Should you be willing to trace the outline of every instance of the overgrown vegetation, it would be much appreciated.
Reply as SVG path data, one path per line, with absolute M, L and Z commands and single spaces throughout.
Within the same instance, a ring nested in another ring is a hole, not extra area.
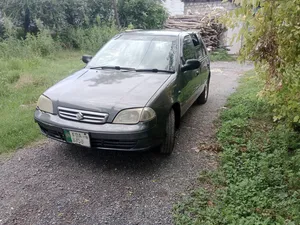
M 160 1 L 154 0 L 120 0 L 115 11 L 111 0 L 98 1 L 88 0 L 68 0 L 64 1 L 52 0 L 4 0 L 0 2 L 0 57 L 29 57 L 32 55 L 46 56 L 60 49 L 74 49 L 94 53 L 113 36 L 127 27 L 134 28 L 150 29 L 161 28 L 167 16 L 166 12 Z M 123 25 L 123 28 L 117 26 L 115 12 L 118 12 L 120 24 Z
M 167 14 L 165 10 L 161 5 L 159 0 L 119 0 L 118 3 L 120 15 L 121 24 L 125 27 L 132 25 L 136 28 L 143 29 L 158 29 L 163 28 L 163 24 L 167 18 Z
M 91 48 L 88 44 L 92 41 L 93 46 L 104 35 L 105 40 L 107 36 L 112 37 L 108 34 L 114 33 L 119 22 L 122 27 L 132 27 L 140 29 L 154 29 L 161 28 L 167 16 L 166 12 L 160 1 L 154 0 L 119 0 L 115 10 L 111 0 L 93 1 L 95 0 L 67 0 L 63 1 L 55 0 L 2 0 L 0 3 L 0 39 L 6 39 L 12 36 L 11 29 L 13 28 L 14 32 L 13 37 L 20 39 L 26 39 L 28 34 L 35 35 L 44 30 L 48 30 L 54 40 L 63 44 L 64 47 L 72 47 L 86 51 L 86 47 Z M 83 45 L 84 38 L 86 38 L 87 43 Z M 101 44 L 100 42 L 97 46 L 97 51 Z M 115 22 L 118 14 L 117 19 L 118 23 Z M 117 16 L 115 12 L 118 12 Z
M 223 49 L 218 49 L 214 51 L 209 54 L 210 60 L 213 61 L 234 61 L 237 59 L 234 56 L 229 54 L 227 50 Z
M 7 60 L 0 60 L 0 111 L 2 116 L 0 118 L 0 153 L 7 152 L 24 146 L 41 137 L 39 129 L 37 125 L 35 125 L 33 118 L 33 113 L 35 109 L 38 96 L 55 83 L 70 74 L 83 67 L 85 65 L 80 60 L 81 53 L 77 52 L 68 52 L 59 52 L 55 55 L 44 57 L 32 57 L 28 59 L 14 58 Z
M 262 86 L 255 75 L 251 73 L 246 76 L 237 92 L 230 97 L 227 104 L 227 109 L 221 113 L 221 126 L 218 133 L 218 140 L 223 150 L 220 161 L 220 167 L 214 172 L 208 172 L 200 176 L 199 182 L 206 183 L 208 188 L 195 190 L 189 198 L 174 207 L 174 223 L 180 225 L 187 224 L 207 224 L 216 225 L 243 224 L 260 225 L 287 224 L 292 225 L 300 224 L 300 151 L 300 136 L 284 124 L 273 124 L 270 107 L 266 101 L 257 99 L 257 93 L 261 90 Z
M 273 118 L 275 121 L 284 120 L 291 124 L 299 127 L 300 123 L 300 35 L 300 21 L 299 16 L 300 0 L 290 0 L 286 1 L 278 0 L 234 0 L 232 1 L 240 6 L 226 16 L 227 25 L 233 27 L 242 24 L 242 28 L 237 38 L 243 37 L 243 46 L 240 59 L 245 60 L 250 60 L 255 62 L 256 71 L 264 81 L 264 87 L 260 94 L 273 106 Z

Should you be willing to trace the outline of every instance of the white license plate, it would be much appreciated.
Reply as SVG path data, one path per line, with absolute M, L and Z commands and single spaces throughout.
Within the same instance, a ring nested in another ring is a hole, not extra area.
M 66 136 L 66 141 L 70 143 L 76 144 L 87 147 L 91 147 L 89 134 L 87 133 L 64 130 L 65 138 Z

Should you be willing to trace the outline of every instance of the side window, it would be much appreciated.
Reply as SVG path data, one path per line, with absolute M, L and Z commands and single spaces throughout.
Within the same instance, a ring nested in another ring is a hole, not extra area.
M 196 51 L 194 45 L 194 44 L 191 37 L 190 36 L 190 35 L 186 36 L 185 35 L 183 42 L 183 57 L 185 61 L 189 59 L 195 59 L 196 57 Z
M 199 50 L 200 57 L 205 57 L 207 54 L 207 52 L 204 44 L 201 38 L 199 38 L 200 47 Z
M 196 48 L 200 45 L 199 40 L 196 34 L 191 34 L 192 39 L 193 43 Z

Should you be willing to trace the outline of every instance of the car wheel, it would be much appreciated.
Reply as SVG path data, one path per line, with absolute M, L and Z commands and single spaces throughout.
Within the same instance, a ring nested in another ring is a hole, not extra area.
M 167 119 L 166 126 L 166 136 L 164 141 L 160 149 L 160 153 L 165 154 L 170 154 L 173 152 L 175 141 L 175 113 L 173 109 L 172 109 L 169 114 Z
M 209 91 L 210 77 L 209 77 L 206 83 L 203 91 L 200 95 L 197 100 L 197 104 L 204 104 L 206 103 L 208 99 Z

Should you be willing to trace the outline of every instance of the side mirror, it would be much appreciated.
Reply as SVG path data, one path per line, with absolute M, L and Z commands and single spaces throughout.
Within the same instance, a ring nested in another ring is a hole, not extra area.
M 181 71 L 183 72 L 196 69 L 200 68 L 201 64 L 199 61 L 200 60 L 193 59 L 189 59 L 191 60 L 187 60 L 184 66 L 182 66 Z
M 87 64 L 88 63 L 90 62 L 93 57 L 89 55 L 86 55 L 82 56 L 82 61 Z

